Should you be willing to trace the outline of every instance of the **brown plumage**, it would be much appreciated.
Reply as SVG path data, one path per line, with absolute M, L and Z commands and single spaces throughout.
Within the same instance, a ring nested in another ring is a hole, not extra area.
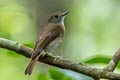
M 36 42 L 35 47 L 34 49 L 31 58 L 32 56 L 32 59 L 30 63 L 26 69 L 25 72 L 25 74 L 29 74 L 29 75 L 31 74 L 33 69 L 41 54 L 41 53 L 43 50 L 46 51 L 53 50 L 51 49 L 57 47 L 57 44 L 58 46 L 61 42 L 63 38 L 65 30 L 64 23 L 63 24 L 64 19 L 64 15 L 68 13 L 69 12 L 63 12 L 65 13 L 60 12 L 62 13 L 57 13 L 50 17 L 48 21 L 48 23 L 41 33 L 40 34 L 39 40 Z

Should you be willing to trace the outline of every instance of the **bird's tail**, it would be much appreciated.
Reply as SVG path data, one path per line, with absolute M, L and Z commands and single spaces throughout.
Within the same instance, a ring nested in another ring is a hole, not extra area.
M 31 75 L 33 69 L 40 56 L 40 54 L 33 59 L 31 61 L 27 67 L 25 71 L 25 75 L 28 75 L 26 74 Z

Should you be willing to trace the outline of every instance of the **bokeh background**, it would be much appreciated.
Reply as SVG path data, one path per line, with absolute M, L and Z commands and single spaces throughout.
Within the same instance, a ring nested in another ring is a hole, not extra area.
M 65 37 L 63 42 L 56 51 L 54 55 L 58 55 L 63 57 L 64 58 L 71 60 L 71 61 L 82 62 L 91 66 L 95 67 L 102 68 L 107 64 L 114 53 L 120 46 L 120 0 L 0 0 L 0 37 L 15 41 L 27 46 L 33 48 L 36 41 L 38 37 L 40 32 L 46 23 L 50 15 L 56 12 L 69 10 L 70 12 L 66 17 L 65 22 L 66 30 Z M 11 51 L 6 50 L 4 49 L 0 49 L 0 80 L 92 80 L 92 79 L 84 75 L 57 68 L 41 63 L 37 63 L 32 75 L 30 76 L 26 76 L 24 75 L 24 71 L 30 60 L 26 58 Z M 118 65 L 116 72 L 119 72 L 120 65 Z

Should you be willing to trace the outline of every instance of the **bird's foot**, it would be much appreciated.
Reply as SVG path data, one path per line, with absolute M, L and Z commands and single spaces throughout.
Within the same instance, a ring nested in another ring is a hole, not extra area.
M 62 58 L 62 56 L 56 56 L 54 60 L 54 64 L 56 61 L 57 60 Z
M 44 57 L 48 54 L 44 51 L 42 51 L 40 54 L 41 57 Z
M 49 53 L 47 52 L 43 52 L 45 51 L 41 52 L 40 56 L 43 57 L 45 57 L 49 55 Z

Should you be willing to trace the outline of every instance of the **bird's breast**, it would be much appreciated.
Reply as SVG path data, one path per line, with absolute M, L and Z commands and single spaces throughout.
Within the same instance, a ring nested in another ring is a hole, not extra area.
M 52 39 L 50 43 L 48 44 L 47 45 L 44 50 L 48 52 L 51 52 L 52 51 L 61 44 L 64 36 L 65 28 L 63 25 L 59 24 L 55 24 L 49 23 L 46 28 L 46 29 L 49 31 L 45 33 L 48 34 L 49 34 L 50 38 L 51 39 Z
M 57 38 L 59 39 L 56 39 L 49 44 L 45 49 L 45 51 L 49 52 L 53 52 L 62 42 L 63 39 Z

